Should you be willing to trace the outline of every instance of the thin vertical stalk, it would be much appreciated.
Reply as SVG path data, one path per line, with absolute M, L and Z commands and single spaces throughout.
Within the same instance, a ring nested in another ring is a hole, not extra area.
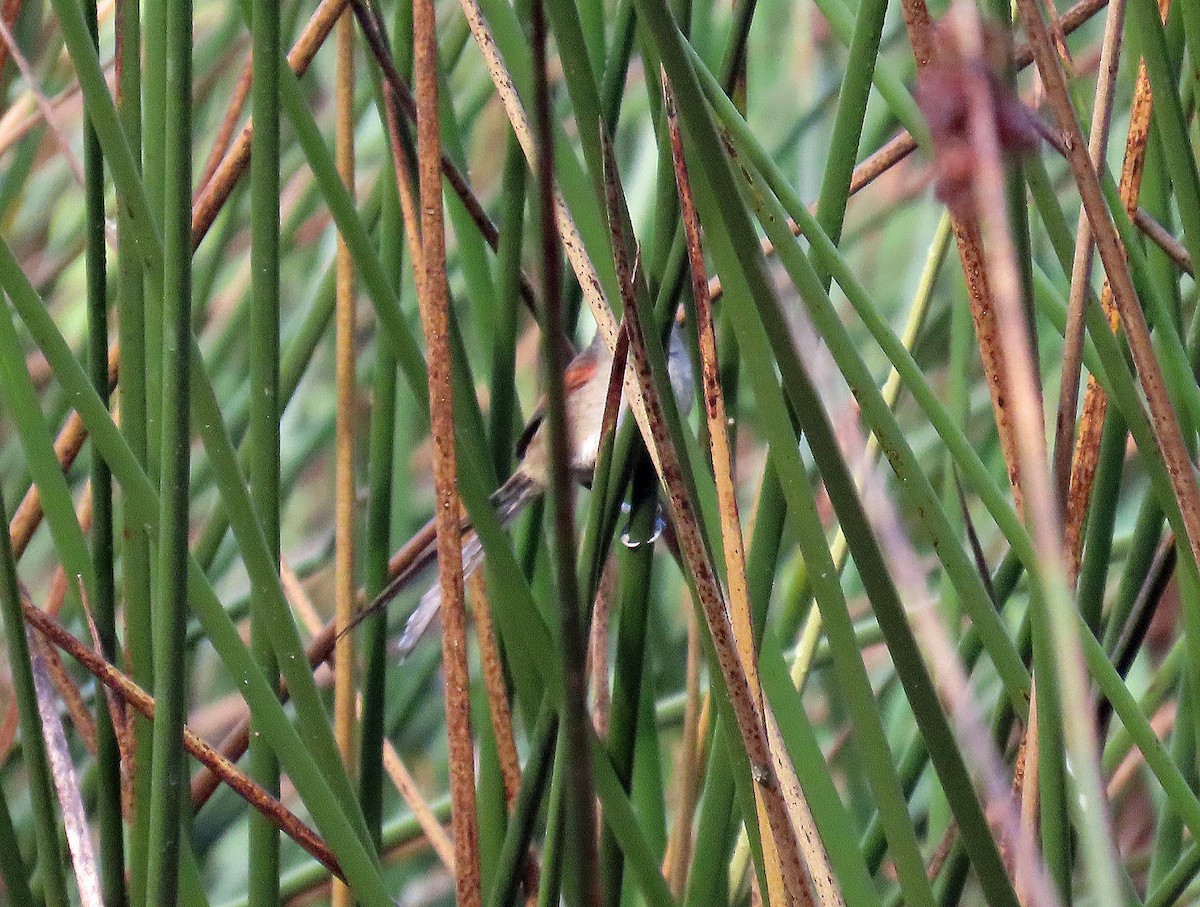
M 278 567 L 280 555 L 280 406 L 279 402 L 280 314 L 279 242 L 280 208 L 280 156 L 278 64 L 281 48 L 280 6 L 272 0 L 253 0 L 251 114 L 256 127 L 251 140 L 251 296 L 250 303 L 252 375 L 249 411 L 250 480 L 252 499 L 265 534 L 270 555 Z M 279 832 L 263 815 L 256 813 L 249 818 L 249 848 L 248 896 L 253 907 L 270 907 L 279 901 Z M 277 683 L 279 673 L 270 636 L 270 620 L 263 612 L 263 599 L 255 596 L 251 608 L 251 649 L 269 683 Z M 279 764 L 269 745 L 254 732 L 250 739 L 250 775 L 273 796 L 279 797 Z
M 336 422 L 335 535 L 335 620 L 340 632 L 335 645 L 334 732 L 344 764 L 353 765 L 355 702 L 353 634 L 342 632 L 349 627 L 355 608 L 354 540 L 356 491 L 354 473 L 355 424 L 355 359 L 354 338 L 356 314 L 353 261 L 346 242 L 339 236 L 337 248 L 337 269 L 335 323 L 337 416 Z M 354 125 L 354 23 L 353 14 L 348 7 L 339 19 L 336 31 L 336 158 L 338 174 L 353 200 L 355 194 Z M 331 899 L 334 907 L 348 907 L 354 902 L 350 890 L 344 883 L 334 881 Z
M 701 787 L 698 776 L 704 753 L 701 729 L 701 699 L 699 687 L 702 642 L 699 621 L 694 609 L 684 608 L 687 625 L 687 647 L 685 680 L 686 702 L 683 723 L 683 740 L 679 750 L 676 775 L 679 780 L 675 822 L 664 859 L 664 875 L 668 878 L 672 893 L 678 899 L 682 897 L 694 846 L 693 821 Z
M 965 277 L 983 365 L 991 396 L 996 423 L 1017 513 L 1023 513 L 1024 498 L 1019 447 L 1006 397 L 1010 384 L 1009 370 L 1011 366 L 1004 358 L 981 233 L 977 219 L 960 205 L 950 205 L 950 213 L 963 273 Z M 902 0 L 904 16 L 919 76 L 925 72 L 935 56 L 932 21 L 925 0 Z
M 1085 211 L 1081 211 L 1078 219 L 1068 307 L 1068 319 L 1063 349 L 1061 381 L 1053 453 L 1054 480 L 1062 513 L 1066 514 L 1071 483 L 1072 455 L 1084 338 L 1084 307 L 1091 293 L 1090 282 L 1094 253 L 1090 225 Z M 1095 167 L 1106 160 L 1125 17 L 1125 0 L 1112 0 L 1107 11 L 1089 139 L 1089 155 Z M 1072 586 L 1077 578 L 1078 561 L 1068 548 L 1069 581 Z M 1139 81 L 1143 77 L 1139 65 Z
M 995 116 L 988 88 L 978 76 L 967 76 L 965 89 L 970 105 L 973 148 L 980 161 L 975 203 L 985 215 L 989 282 L 993 287 L 1002 352 L 1008 363 L 1014 428 L 1019 444 L 1027 507 L 1023 516 L 1041 555 L 1030 567 L 1034 601 L 1035 656 L 1042 655 L 1036 667 L 1039 685 L 1056 684 L 1061 700 L 1061 728 L 1051 721 L 1053 701 L 1048 696 L 1038 700 L 1039 711 L 1048 710 L 1038 725 L 1039 737 L 1061 734 L 1073 766 L 1075 806 L 1088 881 L 1097 899 L 1120 891 L 1116 864 L 1117 856 L 1111 836 L 1099 772 L 1096 734 L 1088 716 L 1077 707 L 1087 696 L 1087 681 L 1066 569 L 1059 503 L 1050 473 L 1043 426 L 1043 410 L 1033 343 L 1022 312 L 1017 251 L 1007 223 L 997 214 L 1005 209 L 999 190 L 1002 168 Z M 1062 80 L 1041 15 L 1034 4 L 1021 0 L 1022 13 L 1044 80 L 1051 65 Z M 976 59 L 984 53 L 979 19 L 965 16 L 958 20 L 957 36 L 968 59 Z M 1040 623 L 1044 621 L 1047 649 L 1041 647 Z
M 98 138 L 90 123 L 85 121 L 83 151 L 85 183 L 86 230 L 85 264 L 87 277 L 89 370 L 97 392 L 107 403 L 109 391 L 107 285 L 106 275 L 104 166 Z M 121 766 L 116 734 L 104 697 L 96 697 L 97 766 L 99 774 L 97 809 L 101 850 L 101 883 L 105 902 L 111 905 L 124 904 L 126 896 L 121 795 Z M 94 598 L 90 603 L 104 656 L 112 663 L 117 659 L 113 521 L 113 494 L 111 474 L 101 455 L 92 450 L 91 485 L 93 506 L 92 555 L 95 579 Z M 83 10 L 94 41 L 98 47 L 98 26 L 95 0 L 86 0 Z
M 887 4 L 886 0 L 872 0 L 858 6 L 843 82 L 839 92 L 838 107 L 829 144 L 830 154 L 825 169 L 816 214 L 817 220 L 836 245 L 840 240 L 854 166 L 865 120 L 865 111 L 878 56 Z
M 536 907 L 550 907 L 561 903 L 560 892 L 563 872 L 564 820 L 564 798 L 562 789 L 567 771 L 567 763 L 563 756 L 563 736 L 565 732 L 560 723 L 555 738 L 555 749 L 546 809 L 546 828 L 543 845 L 543 865 Z M 532 776 L 527 772 L 526 778 L 532 780 Z
M 467 580 L 471 601 L 472 614 L 475 622 L 481 669 L 490 716 L 498 770 L 503 789 L 505 805 L 511 809 L 516 798 L 521 780 L 521 772 L 502 660 L 492 615 L 492 610 L 483 573 L 477 570 Z
M 117 228 L 118 332 L 122 360 L 118 378 L 121 407 L 121 431 L 139 467 L 147 469 L 146 335 L 143 267 L 136 250 L 137 235 L 121 187 L 117 188 Z M 153 690 L 153 638 L 151 608 L 152 592 L 150 538 L 144 522 L 129 505 L 122 508 L 122 574 L 126 650 L 131 677 L 144 689 Z M 119 0 L 116 7 L 118 73 L 116 112 L 131 148 L 136 166 L 141 161 L 141 41 L 139 0 Z M 150 785 L 150 766 L 153 740 L 152 722 L 138 714 L 133 721 L 133 806 L 128 840 L 129 902 L 136 907 L 145 903 Z
M 165 152 L 166 118 L 168 114 L 166 70 L 166 28 L 170 0 L 142 0 L 145 78 L 141 82 L 143 127 L 142 168 L 142 188 L 151 220 L 148 225 L 162 229 L 165 197 Z M 159 484 L 163 382 L 163 299 L 158 293 L 150 292 L 144 296 L 146 380 L 146 422 L 148 453 L 148 474 L 155 487 Z M 161 286 L 161 279 L 150 268 L 148 275 L 150 290 Z
M 1086 515 L 1099 462 L 1102 434 L 1109 399 L 1094 376 L 1090 375 L 1087 382 L 1070 472 L 1070 484 L 1065 510 L 1065 535 L 1069 564 L 1077 573 L 1082 546 Z M 1121 198 L 1128 212 L 1136 209 L 1140 193 L 1149 136 L 1149 123 L 1153 102 L 1145 61 L 1139 61 L 1132 102 L 1130 106 L 1130 119 L 1119 185 Z M 1120 324 L 1118 313 L 1114 304 L 1112 287 L 1106 278 L 1101 295 L 1101 305 L 1114 332 Z M 1159 11 L 1165 11 L 1168 0 L 1163 0 Z
M 502 190 L 504 209 L 503 231 L 498 245 L 496 323 L 492 353 L 491 400 L 489 434 L 495 472 L 499 476 L 509 475 L 512 459 L 513 428 L 520 421 L 514 380 L 515 350 L 519 313 L 517 294 L 519 285 L 526 191 L 526 165 L 516 138 L 510 137 L 507 144 Z
M 647 675 L 646 658 L 653 649 L 647 638 L 652 626 L 650 618 L 653 545 L 645 541 L 653 536 L 658 504 L 656 477 L 648 460 L 643 458 L 634 471 L 631 496 L 632 508 L 625 533 L 629 550 L 618 551 L 620 603 L 611 705 L 605 736 L 608 753 L 617 777 L 626 791 L 631 791 L 637 744 L 637 714 L 644 679 Z M 604 898 L 607 905 L 620 905 L 624 868 L 622 855 L 612 829 L 605 828 L 601 840 L 600 865 L 605 885 Z M 608 670 L 598 681 L 608 684 Z M 607 637 L 600 646 L 607 650 Z
M 718 367 L 716 341 L 699 222 L 684 156 L 683 142 L 669 81 L 662 73 L 664 104 L 670 138 L 670 150 L 679 197 L 680 215 L 685 232 L 695 309 L 705 414 L 719 506 L 731 622 L 738 652 L 758 717 L 766 725 L 764 705 L 758 672 L 756 638 L 746 572 L 746 559 L 734 482 L 733 457 Z M 756 786 L 754 792 L 769 898 L 773 903 L 785 898 L 779 848 L 795 849 L 795 835 L 777 841 L 772 832 L 762 791 Z M 790 855 L 789 863 L 799 863 L 799 854 Z
M 536 896 L 536 886 L 529 886 L 527 869 L 523 872 L 522 863 L 529 851 L 529 845 L 545 791 L 548 786 L 554 745 L 558 739 L 558 714 L 546 701 L 541 708 L 536 725 L 530 733 L 530 754 L 520 788 L 512 804 L 512 820 L 508 827 L 497 862 L 496 880 L 489 893 L 488 904 L 492 907 L 518 903 L 518 886 L 524 878 L 526 884 L 526 902 L 530 903 Z
M 397 396 L 397 359 L 388 342 L 377 342 L 375 351 L 368 465 L 369 490 L 364 545 L 365 592 L 367 600 L 372 600 L 387 585 L 394 473 Z M 387 652 L 387 615 L 383 611 L 365 620 L 363 632 L 365 663 L 362 685 L 361 734 L 359 744 L 359 797 L 368 826 L 378 848 L 382 827 L 382 790 Z M 401 264 L 403 255 L 403 239 L 398 200 L 390 180 L 386 180 L 381 221 L 381 258 Z M 402 269 L 398 266 L 392 274 L 398 291 Z
M 173 902 L 177 898 L 182 806 L 186 781 L 181 734 L 186 710 L 186 627 L 188 612 L 188 532 L 189 502 L 191 303 L 191 246 L 190 239 L 192 15 L 191 0 L 169 0 L 165 37 L 167 48 L 165 91 L 170 98 L 165 125 L 163 230 L 163 334 L 158 344 L 162 351 L 163 427 L 161 453 L 158 582 L 160 607 L 156 610 L 154 625 L 156 713 L 155 717 L 147 875 L 147 905 Z
M 54 793 L 32 674 L 28 641 L 26 637 L 15 562 L 8 533 L 0 530 L 0 601 L 12 675 L 12 682 L 23 734 L 23 753 L 26 771 L 29 775 L 35 838 L 37 843 L 37 867 L 42 880 L 41 895 L 48 907 L 67 907 L 70 903 L 66 890 L 54 803 Z M 0 494 L 0 525 L 7 525 L 7 512 Z
M 460 524 L 461 506 L 458 493 L 451 365 L 444 219 L 441 187 L 436 20 L 433 0 L 416 0 L 413 9 L 414 59 L 422 252 L 418 294 L 422 324 L 428 348 L 429 393 L 434 452 L 435 514 L 443 628 L 442 644 L 445 679 L 445 707 L 450 756 L 450 785 L 454 829 L 457 903 L 462 907 L 476 907 L 482 902 L 478 858 L 478 831 L 475 804 L 474 754 L 471 737 L 465 613 Z
M 554 155 L 549 78 L 547 70 L 547 27 L 544 0 L 532 0 L 533 75 L 535 96 L 536 170 L 538 185 L 545 332 L 544 343 L 547 368 L 546 418 L 549 446 L 549 497 L 553 526 L 553 557 L 560 614 L 560 642 L 563 654 L 563 757 L 572 768 L 566 795 L 569 861 L 574 864 L 572 889 L 583 907 L 597 907 L 602 902 L 593 785 L 589 764 L 586 655 L 586 637 L 580 612 L 577 581 L 573 490 L 569 467 L 572 461 L 564 374 L 567 366 L 567 352 L 562 340 L 565 325 L 560 287 L 562 270 L 554 205 Z
M 365 529 L 364 552 L 367 600 L 379 594 L 387 584 L 392 522 L 396 427 L 403 419 L 397 416 L 397 357 L 389 342 L 376 342 L 368 464 L 369 499 Z M 383 815 L 383 774 L 387 758 L 385 738 L 385 714 L 388 619 L 383 612 L 366 620 L 363 632 L 365 659 L 362 687 L 361 728 L 359 744 L 359 797 L 367 824 L 378 848 L 381 842 Z M 395 263 L 389 277 L 399 298 L 404 270 L 405 227 L 395 180 L 381 173 L 380 259 Z M 406 3 L 397 3 L 393 49 L 399 67 L 407 73 L 411 68 L 411 38 L 404 40 L 406 32 L 411 36 L 411 9 Z M 452 844 L 445 849 L 453 857 Z

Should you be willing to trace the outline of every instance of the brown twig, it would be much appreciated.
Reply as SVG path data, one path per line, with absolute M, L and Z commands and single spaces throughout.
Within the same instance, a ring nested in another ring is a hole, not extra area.
M 122 789 L 121 796 L 122 812 L 128 821 L 133 814 L 133 794 L 132 779 L 135 768 L 135 745 L 133 740 L 132 725 L 133 715 L 126 710 L 124 703 L 110 688 L 101 684 L 109 719 L 115 735 L 120 760 Z M 85 595 L 83 601 L 84 612 L 93 650 L 99 657 L 103 658 L 105 648 Z M 58 659 L 57 650 L 47 647 L 47 652 L 52 653 Z
M 268 818 L 319 862 L 336 875 L 341 872 L 335 857 L 324 842 L 292 813 L 186 727 L 183 733 L 184 746 L 190 754 L 216 774 L 220 779 Z M 131 707 L 148 719 L 154 719 L 155 701 L 128 677 L 78 640 L 49 615 L 37 608 L 27 597 L 22 596 L 22 607 L 26 623 L 66 652 L 102 683 L 114 691 Z
M 212 174 L 193 205 L 192 220 L 192 248 L 198 247 L 234 188 L 246 170 L 250 159 L 253 122 L 247 122 L 232 147 Z M 322 0 L 288 54 L 288 64 L 297 77 L 302 76 L 308 69 L 317 52 L 331 32 L 349 0 Z
M 1133 223 L 1170 258 L 1175 265 L 1188 274 L 1194 276 L 1194 269 L 1190 254 L 1181 242 L 1149 213 L 1144 209 L 1139 207 L 1133 213 Z
M 473 572 L 467 580 L 480 655 L 481 667 L 507 806 L 512 809 L 519 791 L 521 780 L 521 771 L 504 673 L 504 667 L 501 659 L 483 572 L 478 570 Z
M 678 780 L 676 816 L 664 858 L 664 871 L 672 892 L 677 898 L 683 896 L 693 848 L 692 825 L 700 788 L 701 773 L 697 770 L 698 758 L 702 743 L 700 725 L 701 699 L 699 686 L 702 643 L 698 618 L 689 601 L 685 603 L 684 611 L 687 624 L 687 659 L 685 673 L 686 698 L 683 725 L 683 739 L 679 750 L 676 776 Z
M 252 60 L 248 54 L 236 85 L 198 182 L 197 198 L 202 193 L 228 151 L 236 128 L 250 93 L 252 81 Z
M 474 755 L 471 735 L 467 642 L 462 565 L 460 502 L 458 494 L 448 309 L 448 295 L 441 181 L 436 20 L 433 0 L 416 0 L 413 7 L 414 67 L 417 108 L 418 166 L 423 264 L 418 281 L 419 310 L 428 348 L 430 409 L 434 454 L 435 514 L 441 603 L 443 667 L 445 678 L 445 702 L 455 853 L 456 902 L 463 907 L 475 907 L 481 903 L 478 843 L 475 802 Z

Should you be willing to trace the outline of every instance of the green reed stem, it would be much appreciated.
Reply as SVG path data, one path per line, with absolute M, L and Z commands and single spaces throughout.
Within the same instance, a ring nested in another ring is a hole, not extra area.
M 254 126 L 251 148 L 250 183 L 251 205 L 251 298 L 250 302 L 251 390 L 249 413 L 250 479 L 253 502 L 271 555 L 278 565 L 280 553 L 280 415 L 280 111 L 277 61 L 282 51 L 280 5 L 272 0 L 254 0 L 252 22 L 252 115 Z M 269 907 L 279 901 L 280 834 L 263 815 L 253 812 L 249 820 L 249 903 Z M 279 681 L 269 619 L 259 598 L 251 604 L 251 648 L 270 684 Z M 268 743 L 261 738 L 252 724 L 249 750 L 251 775 L 274 797 L 279 793 L 279 765 Z
M 181 806 L 186 789 L 181 733 L 187 709 L 186 625 L 188 609 L 187 579 L 189 512 L 191 325 L 191 96 L 192 0 L 169 0 L 166 30 L 166 95 L 173 98 L 165 121 L 164 182 L 164 278 L 162 358 L 163 421 L 158 576 L 159 603 L 154 622 L 156 708 L 151 777 L 146 904 L 168 903 L 178 897 Z
M 86 121 L 84 127 L 83 160 L 85 175 L 87 307 L 88 311 L 88 358 L 92 381 L 102 400 L 109 401 L 107 276 L 106 272 L 104 163 L 96 133 Z M 120 755 L 106 698 L 98 695 L 95 704 L 97 763 L 102 779 L 99 785 L 97 809 L 99 827 L 101 884 L 106 903 L 118 905 L 126 902 Z M 93 507 L 92 552 L 96 583 L 91 607 L 104 658 L 117 664 L 116 601 L 114 566 L 114 522 L 112 477 L 103 459 L 93 450 L 91 473 Z M 86 0 L 85 13 L 93 41 L 99 47 L 95 0 Z
M 146 330 L 143 265 L 136 251 L 137 235 L 126 204 L 118 203 L 118 327 L 122 358 L 118 382 L 121 404 L 121 431 L 137 464 L 145 470 L 148 465 Z M 151 597 L 153 589 L 149 532 L 133 507 L 122 507 L 122 588 L 124 603 L 125 641 L 130 675 L 143 689 L 152 690 L 154 677 Z M 135 50 L 141 46 L 140 6 L 137 0 L 124 0 L 117 4 L 117 25 L 121 60 L 116 109 L 119 122 L 135 154 L 135 160 L 141 160 L 141 54 Z M 145 903 L 149 813 L 151 785 L 150 771 L 139 771 L 133 777 L 133 807 L 128 842 L 129 902 L 136 907 Z M 143 765 L 149 765 L 153 749 L 152 722 L 138 715 L 133 721 L 133 741 Z M 124 187 L 117 186 L 118 202 L 125 201 Z

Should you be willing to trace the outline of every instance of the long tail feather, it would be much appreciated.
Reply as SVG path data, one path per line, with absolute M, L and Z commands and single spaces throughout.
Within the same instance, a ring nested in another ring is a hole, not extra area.
M 409 617 L 402 634 L 393 649 L 401 659 L 406 658 L 414 648 L 434 626 L 441 607 L 441 586 L 436 582 L 424 595 L 416 608 Z M 517 472 L 491 496 L 491 502 L 496 511 L 497 518 L 502 528 L 508 528 L 527 503 L 538 495 L 538 489 L 524 473 Z M 469 576 L 483 563 L 484 553 L 482 543 L 473 529 L 467 528 L 462 537 L 462 560 L 464 576 Z

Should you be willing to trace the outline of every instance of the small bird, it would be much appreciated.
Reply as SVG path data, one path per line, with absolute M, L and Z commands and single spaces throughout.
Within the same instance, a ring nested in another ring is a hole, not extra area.
M 572 475 L 582 484 L 591 484 L 596 463 L 614 355 L 598 332 L 589 345 L 576 355 L 563 373 Z M 513 473 L 490 498 L 501 528 L 509 528 L 525 507 L 544 493 L 549 483 L 549 439 L 545 419 L 544 398 L 536 407 L 517 444 L 518 465 Z M 344 633 L 394 599 L 419 572 L 436 560 L 436 535 L 431 535 L 403 569 L 354 619 Z M 430 629 L 442 605 L 440 585 L 435 584 L 427 591 L 410 617 L 394 649 L 401 658 L 406 657 Z M 691 410 L 693 382 L 690 363 L 678 322 L 669 337 L 668 371 L 680 414 Z M 483 544 L 466 520 L 462 532 L 462 559 L 464 576 L 469 576 L 483 563 Z

